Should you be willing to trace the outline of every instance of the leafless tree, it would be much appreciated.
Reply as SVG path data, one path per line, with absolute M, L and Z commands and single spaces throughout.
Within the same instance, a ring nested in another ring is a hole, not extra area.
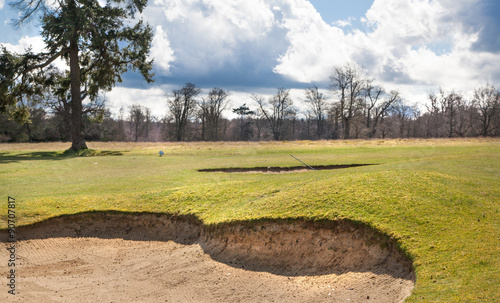
M 253 98 L 259 106 L 260 110 L 268 122 L 270 127 L 272 131 L 274 140 L 280 140 L 282 137 L 283 128 L 285 120 L 296 114 L 293 108 L 293 102 L 290 96 L 289 89 L 279 88 L 277 93 L 271 97 L 267 103 L 265 102 L 263 98 L 260 98 L 254 95 Z
M 206 98 L 203 98 L 199 105 L 200 109 L 199 114 L 202 124 L 202 140 L 216 141 L 219 139 L 220 125 L 223 110 L 227 107 L 228 101 L 229 92 L 223 89 L 215 87 L 208 94 Z
M 444 135 L 443 131 L 442 122 L 444 120 L 441 105 L 444 103 L 440 101 L 440 96 L 432 92 L 427 96 L 431 104 L 426 104 L 427 112 L 426 137 L 443 137 Z
M 361 106 L 362 97 L 363 95 L 367 80 L 360 69 L 349 64 L 345 66 L 335 66 L 333 72 L 330 77 L 331 87 L 338 96 L 338 101 L 334 104 L 340 115 L 340 125 L 343 135 L 343 139 L 349 139 L 350 135 L 351 124 L 356 112 Z
M 392 105 L 396 102 L 400 100 L 399 93 L 398 91 L 391 91 L 388 95 L 384 92 L 383 88 L 379 87 L 374 87 L 376 88 L 366 90 L 366 96 L 367 100 L 369 100 L 367 108 L 367 119 L 368 137 L 371 138 L 375 137 L 380 122 L 388 113 Z M 378 101 L 383 100 L 380 102 Z
M 132 132 L 134 136 L 134 141 L 137 142 L 142 132 L 146 119 L 145 111 L 143 107 L 140 105 L 132 105 L 130 108 L 130 113 L 129 111 L 130 117 L 130 125 Z
M 399 126 L 399 133 L 397 137 L 401 138 L 405 137 L 405 130 L 406 132 L 406 137 L 409 137 L 410 131 L 408 124 L 410 120 L 413 116 L 415 109 L 414 107 L 406 103 L 403 99 L 399 98 L 394 102 L 392 104 L 390 110 L 393 116 L 397 118 Z
M 461 102 L 462 96 L 454 92 L 450 92 L 446 97 L 442 99 L 443 103 L 442 107 L 443 109 L 442 111 L 447 119 L 448 129 L 448 137 L 453 137 L 455 132 L 455 124 L 458 112 L 458 108 Z
M 494 119 L 498 117 L 498 113 L 500 110 L 500 92 L 490 85 L 485 85 L 487 86 L 477 88 L 474 92 L 474 96 L 472 101 L 477 110 L 477 114 L 475 115 L 477 123 L 477 127 L 476 134 L 483 136 L 489 136 L 494 135 L 496 123 Z
M 384 92 L 384 89 L 380 86 L 373 86 L 371 81 L 367 81 L 365 91 L 365 96 L 366 118 L 366 127 L 369 129 L 373 128 L 372 127 L 372 112 L 380 99 Z M 374 135 L 370 136 L 371 137 Z
M 125 127 L 124 122 L 125 124 L 125 108 L 122 106 L 119 110 L 119 114 L 117 123 L 116 138 L 120 141 L 126 141 Z
M 316 124 L 317 128 L 316 135 L 319 140 L 324 132 L 324 126 L 326 118 L 326 114 L 325 113 L 327 105 L 326 97 L 320 92 L 317 86 L 312 86 L 314 87 L 306 88 L 305 93 L 306 97 L 305 101 L 308 105 L 310 110 L 309 114 L 314 117 L 307 117 L 312 118 L 316 120 Z
M 157 119 L 152 115 L 151 110 L 149 107 L 144 107 L 145 125 L 145 134 L 144 134 L 147 141 L 149 141 L 150 134 L 151 128 L 152 123 Z
M 428 96 L 430 102 L 430 106 L 426 106 L 430 115 L 430 127 L 432 128 L 433 136 L 436 137 L 453 137 L 453 128 L 454 118 L 457 110 L 457 106 L 455 106 L 455 102 L 457 99 L 454 92 L 448 93 L 440 88 L 438 92 L 430 92 Z
M 256 131 L 255 138 L 254 140 L 259 141 L 263 140 L 262 139 L 264 127 L 264 124 L 267 122 L 259 116 L 258 115 L 254 117 L 253 122 L 253 123 L 255 126 Z
M 175 132 L 175 138 L 177 141 L 181 141 L 185 139 L 185 131 L 190 118 L 195 110 L 197 102 L 196 98 L 202 90 L 195 85 L 191 83 L 187 83 L 182 89 L 174 90 L 173 91 L 171 96 L 167 97 L 167 104 L 170 112 L 174 120 Z
M 462 94 L 452 91 L 447 93 L 440 89 L 441 112 L 444 118 L 444 121 L 447 125 L 447 136 L 452 137 L 456 135 L 460 136 L 464 136 L 469 130 L 471 126 L 468 121 L 470 106 Z
M 311 137 L 311 127 L 315 118 L 315 114 L 310 110 L 307 110 L 304 115 L 305 117 L 305 134 L 307 139 L 310 139 Z M 326 116 L 325 119 L 326 121 Z

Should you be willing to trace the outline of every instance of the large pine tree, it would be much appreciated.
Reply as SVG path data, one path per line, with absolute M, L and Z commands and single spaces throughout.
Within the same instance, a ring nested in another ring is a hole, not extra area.
M 37 14 L 41 15 L 42 36 L 47 46 L 47 52 L 39 53 L 12 54 L 4 48 L 0 57 L 0 111 L 5 112 L 14 107 L 25 94 L 36 94 L 37 90 L 23 90 L 23 87 L 30 87 L 43 82 L 40 79 L 55 60 L 61 57 L 69 65 L 71 106 L 71 137 L 73 150 L 86 149 L 82 118 L 82 101 L 86 98 L 96 98 L 100 90 L 110 90 L 117 82 L 121 82 L 121 75 L 128 70 L 138 70 L 147 82 L 152 82 L 152 60 L 148 60 L 152 37 L 152 28 L 141 20 L 132 25 L 131 21 L 137 12 L 142 12 L 148 0 L 108 0 L 103 7 L 97 0 L 60 0 L 47 5 L 45 0 L 23 0 L 10 4 L 21 12 L 20 23 L 27 22 Z M 13 110 L 13 114 L 23 118 L 22 112 Z

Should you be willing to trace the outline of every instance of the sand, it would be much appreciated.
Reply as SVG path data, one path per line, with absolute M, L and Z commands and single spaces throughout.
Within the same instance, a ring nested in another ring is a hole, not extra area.
M 411 263 L 397 248 L 392 240 L 367 227 L 345 221 L 333 222 L 310 222 L 302 220 L 272 220 L 253 222 L 237 222 L 206 227 L 197 218 L 155 214 L 86 213 L 56 218 L 30 226 L 17 229 L 16 256 L 16 296 L 8 294 L 6 274 L 1 285 L 0 302 L 401 302 L 411 294 L 415 280 Z M 9 251 L 2 249 L 0 255 L 0 271 L 7 274 Z M 7 247 L 10 243 L 2 242 L 2 246 Z

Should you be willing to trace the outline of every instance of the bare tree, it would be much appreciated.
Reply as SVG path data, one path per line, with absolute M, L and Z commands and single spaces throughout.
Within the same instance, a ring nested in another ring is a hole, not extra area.
M 319 140 L 324 132 L 324 125 L 326 118 L 325 112 L 327 105 L 326 98 L 319 90 L 317 86 L 312 86 L 314 87 L 306 88 L 305 92 L 306 96 L 305 102 L 309 105 L 310 112 L 308 112 L 307 119 L 312 118 L 316 120 L 316 124 L 317 128 L 316 135 Z
M 372 112 L 380 99 L 384 92 L 384 89 L 380 86 L 373 86 L 371 81 L 367 81 L 365 91 L 365 96 L 366 118 L 366 126 L 368 129 L 372 129 Z M 369 135 L 371 138 L 374 134 L 373 135 Z
M 383 87 L 373 85 L 373 81 L 369 80 L 370 81 L 366 81 L 364 92 L 364 113 L 366 124 L 367 134 L 369 138 L 373 138 L 376 134 L 378 125 L 381 120 L 385 117 L 390 106 L 394 99 L 389 97 L 380 104 L 380 102 L 386 93 Z
M 458 94 L 454 92 L 450 92 L 446 97 L 442 99 L 443 103 L 442 107 L 443 109 L 443 113 L 447 119 L 448 129 L 448 137 L 453 137 L 454 133 L 456 118 L 459 104 L 460 104 L 462 97 Z
M 155 118 L 152 114 L 151 111 L 151 109 L 147 107 L 144 107 L 145 125 L 145 137 L 148 142 L 149 140 L 150 132 L 152 123 Z
M 428 111 L 430 114 L 430 126 L 433 132 L 432 137 L 453 137 L 453 128 L 455 115 L 458 107 L 454 105 L 457 100 L 454 92 L 449 93 L 445 92 L 441 87 L 437 93 L 433 92 L 429 93 L 428 97 L 430 102 L 430 106 L 427 106 Z
M 367 80 L 364 77 L 361 71 L 357 67 L 347 64 L 349 65 L 334 67 L 333 73 L 330 77 L 331 84 L 331 88 L 335 91 L 338 96 L 338 101 L 335 105 L 340 115 L 341 126 L 343 133 L 343 139 L 349 139 L 350 135 L 351 124 L 356 112 L 361 106 L 362 98 Z
M 370 102 L 368 113 L 367 113 L 370 118 L 367 118 L 367 126 L 369 130 L 368 135 L 371 139 L 377 134 L 378 126 L 381 121 L 388 113 L 392 105 L 400 100 L 399 93 L 398 91 L 392 91 L 388 94 L 384 93 L 382 88 L 377 87 L 373 92 L 376 96 L 371 96 L 372 92 L 367 90 L 367 95 Z M 378 102 L 380 97 L 381 92 L 385 95 L 381 103 Z
M 455 100 L 455 104 L 456 112 L 453 116 L 453 123 L 450 127 L 454 128 L 452 129 L 453 133 L 460 137 L 468 136 L 472 134 L 471 129 L 470 116 L 470 112 L 473 111 L 473 107 L 471 105 L 471 100 L 467 98 L 462 94 L 458 94 Z
M 119 141 L 125 141 L 127 136 L 126 137 L 125 128 L 125 124 L 124 126 L 125 118 L 125 110 L 123 106 L 122 106 L 119 111 L 117 131 L 117 137 Z
M 467 123 L 468 111 L 470 110 L 462 94 L 452 91 L 447 93 L 440 89 L 439 97 L 441 104 L 441 111 L 443 118 L 443 122 L 447 123 L 446 132 L 448 137 L 452 137 L 455 135 L 464 136 L 466 132 L 470 129 L 470 123 Z
M 132 132 L 134 136 L 134 141 L 137 142 L 142 132 L 146 119 L 145 111 L 143 107 L 140 105 L 132 105 L 130 108 L 130 125 Z
M 282 136 L 284 121 L 290 117 L 295 115 L 295 112 L 292 106 L 293 104 L 289 93 L 289 89 L 279 88 L 277 93 L 271 97 L 267 103 L 265 102 L 263 98 L 253 95 L 252 97 L 256 102 L 259 106 L 260 110 L 268 122 L 271 129 L 273 133 L 274 140 L 280 140 Z
M 408 127 L 408 123 L 413 115 L 415 108 L 409 105 L 400 98 L 393 102 L 390 109 L 393 116 L 397 118 L 399 126 L 399 132 L 398 137 L 402 138 L 405 137 L 405 129 L 406 131 L 406 137 L 409 137 L 410 132 L 410 128 Z
M 259 115 L 255 116 L 253 120 L 253 124 L 254 124 L 256 129 L 256 133 L 255 140 L 257 141 L 261 141 L 262 139 L 264 127 L 264 124 L 267 122 L 259 116 L 257 116 Z
M 315 114 L 310 110 L 307 110 L 304 115 L 305 119 L 304 118 L 305 124 L 305 134 L 307 139 L 311 139 L 311 127 L 315 118 Z
M 472 123 L 477 115 L 477 110 L 474 110 L 474 102 L 470 102 L 461 94 L 454 91 L 447 92 L 440 88 L 437 93 L 431 92 L 428 97 L 431 105 L 427 105 L 427 113 L 423 116 L 428 121 L 427 126 L 428 127 L 427 136 L 440 137 L 467 136 L 474 125 Z
M 484 136 L 490 136 L 494 134 L 495 128 L 494 130 L 495 123 L 494 119 L 498 116 L 498 111 L 500 111 L 500 92 L 490 85 L 486 85 L 486 86 L 475 89 L 473 100 L 472 101 L 477 110 L 476 120 L 478 130 L 475 132 L 479 135 Z
M 443 103 L 439 101 L 439 96 L 432 92 L 428 96 L 430 104 L 426 106 L 428 115 L 426 126 L 426 137 L 442 137 L 441 125 L 442 127 L 443 116 L 440 105 Z
M 202 89 L 195 87 L 197 86 L 191 83 L 187 83 L 182 89 L 177 90 L 173 90 L 172 96 L 168 97 L 167 100 L 168 107 L 171 114 L 173 116 L 175 129 L 175 138 L 178 142 L 184 140 L 185 136 L 185 130 L 189 121 L 189 119 L 192 115 L 195 109 L 197 103 L 196 98 L 200 93 Z
M 207 99 L 203 98 L 199 105 L 200 106 L 199 115 L 202 122 L 202 140 L 217 141 L 219 138 L 220 127 L 220 123 L 222 116 L 222 111 L 227 107 L 228 101 L 229 92 L 223 89 L 215 87 L 208 94 L 206 98 Z

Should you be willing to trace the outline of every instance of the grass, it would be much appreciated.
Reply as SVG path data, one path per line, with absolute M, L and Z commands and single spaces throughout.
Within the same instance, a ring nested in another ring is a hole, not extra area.
M 416 288 L 407 302 L 491 302 L 500 299 L 500 146 L 500 140 L 490 139 L 402 140 L 230 143 L 89 143 L 91 150 L 76 154 L 64 151 L 69 145 L 60 143 L 40 144 L 0 144 L 0 186 L 4 194 L 16 198 L 17 226 L 43 220 L 54 216 L 93 210 L 143 211 L 195 214 L 207 224 L 264 218 L 291 218 L 332 219 L 345 218 L 366 223 L 398 239 L 400 245 L 414 261 L 417 278 Z M 234 174 L 197 172 L 203 168 L 282 166 L 295 166 L 299 164 L 290 153 L 311 165 L 342 164 L 379 164 L 348 169 L 282 174 Z M 6 228 L 7 210 L 0 213 L 0 228 Z M 161 148 L 165 153 L 164 158 L 157 155 Z

